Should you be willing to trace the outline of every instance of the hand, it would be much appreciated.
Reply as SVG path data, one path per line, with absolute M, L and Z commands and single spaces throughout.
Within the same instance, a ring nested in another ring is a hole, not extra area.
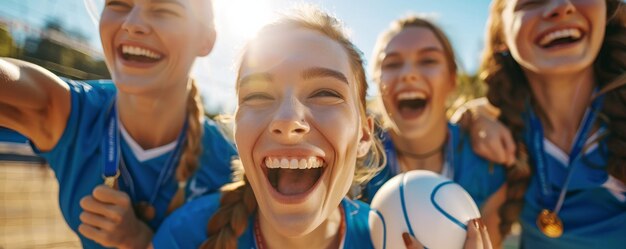
M 136 217 L 129 197 L 126 193 L 116 190 L 104 185 L 100 185 L 94 189 L 91 196 L 87 196 L 80 200 L 80 205 L 84 210 L 80 216 L 81 224 L 78 229 L 81 234 L 88 238 L 93 240 L 106 247 L 127 248 L 146 248 L 152 239 L 153 233 L 149 226 Z
M 516 147 L 511 133 L 507 127 L 494 118 L 488 117 L 478 113 L 473 119 L 469 128 L 469 131 L 471 138 L 472 147 L 475 153 L 490 161 L 501 164 L 508 165 L 513 165 L 515 161 L 515 155 Z
M 469 101 L 456 111 L 450 120 L 460 125 L 465 131 L 469 132 L 474 152 L 480 156 L 492 162 L 511 166 L 515 161 L 515 154 L 516 146 L 512 136 L 508 128 L 499 122 L 497 118 L 500 116 L 500 110 L 496 107 L 490 104 L 486 98 L 480 98 Z
M 486 227 L 483 224 L 479 217 L 478 219 L 470 220 L 467 227 L 467 235 L 464 247 L 464 249 L 493 249 Z M 403 233 L 402 237 L 403 237 L 404 242 L 407 249 L 422 249 L 425 247 L 413 237 L 407 233 Z

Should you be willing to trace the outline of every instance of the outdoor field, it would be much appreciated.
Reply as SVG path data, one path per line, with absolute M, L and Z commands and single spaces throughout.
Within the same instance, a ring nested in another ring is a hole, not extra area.
M 82 248 L 77 236 L 69 228 L 62 217 L 58 205 L 58 185 L 52 171 L 45 165 L 34 163 L 0 161 L 0 249 L 73 248 Z

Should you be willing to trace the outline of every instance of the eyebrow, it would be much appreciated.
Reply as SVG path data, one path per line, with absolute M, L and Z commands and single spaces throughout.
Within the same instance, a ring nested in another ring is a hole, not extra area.
M 241 86 L 256 81 L 272 81 L 272 79 L 273 79 L 271 75 L 272 74 L 260 72 L 262 73 L 253 73 L 246 76 L 245 76 L 238 81 L 238 85 Z
M 441 48 L 437 47 L 430 46 L 432 47 L 427 47 L 422 49 L 418 51 L 419 53 L 432 52 L 439 52 L 443 53 L 445 51 Z
M 430 52 L 437 52 L 444 53 L 444 51 L 443 49 L 438 47 L 431 46 L 429 47 L 423 48 L 416 52 L 418 53 L 418 54 Z M 394 56 L 399 56 L 400 54 L 400 53 L 393 51 L 389 53 L 387 53 L 385 54 L 383 58 L 383 59 Z
M 348 80 L 346 76 L 342 73 L 338 71 L 332 69 L 321 67 L 314 67 L 306 70 L 301 74 L 302 78 L 306 80 L 314 78 L 318 78 L 329 77 L 334 78 L 347 84 L 348 84 Z

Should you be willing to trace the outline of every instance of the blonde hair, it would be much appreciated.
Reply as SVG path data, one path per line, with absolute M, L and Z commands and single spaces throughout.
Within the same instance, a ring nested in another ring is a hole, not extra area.
M 501 220 L 500 231 L 502 236 L 509 233 L 512 225 L 518 218 L 524 204 L 524 197 L 532 174 L 527 149 L 522 137 L 522 132 L 524 128 L 524 119 L 519 115 L 525 111 L 525 104 L 528 99 L 534 102 L 532 93 L 526 78 L 520 66 L 508 52 L 503 50 L 506 46 L 501 15 L 506 3 L 504 0 L 496 0 L 492 2 L 487 26 L 486 43 L 482 58 L 480 78 L 488 84 L 489 88 L 487 95 L 490 102 L 495 106 L 501 109 L 500 121 L 511 129 L 517 148 L 516 155 L 517 159 L 515 165 L 507 169 L 507 195 L 506 200 L 499 210 Z M 600 86 L 606 94 L 602 115 L 607 123 L 611 134 L 606 141 L 610 152 L 607 171 L 622 182 L 626 182 L 626 130 L 626 97 L 626 72 L 626 13 L 620 0 L 606 0 L 607 10 L 607 25 L 602 47 L 594 63 L 594 72 Z
M 226 186 L 222 190 L 223 195 L 220 202 L 220 207 L 210 220 L 207 227 L 208 239 L 202 244 L 200 248 L 220 248 L 237 248 L 237 239 L 244 231 L 247 226 L 249 215 L 256 211 L 257 203 L 253 192 L 244 175 L 243 180 Z M 266 32 L 274 29 L 295 28 L 302 28 L 317 31 L 341 44 L 350 59 L 351 69 L 355 77 L 359 99 L 360 116 L 365 123 L 367 115 L 365 111 L 367 84 L 363 67 L 362 54 L 349 40 L 345 34 L 341 24 L 337 19 L 318 9 L 307 5 L 298 7 L 292 14 L 283 17 L 277 21 L 264 27 L 259 33 L 258 38 Z M 386 159 L 380 141 L 370 134 L 374 143 L 366 157 L 357 159 L 357 167 L 354 180 L 357 184 L 370 179 L 381 167 Z M 233 167 L 235 172 L 241 174 L 242 168 L 239 162 L 235 161 Z
M 413 27 L 418 27 L 425 28 L 431 31 L 437 39 L 442 45 L 448 68 L 450 73 L 455 73 L 459 70 L 453 48 L 450 41 L 443 30 L 426 18 L 413 15 L 398 19 L 392 22 L 388 29 L 381 33 L 378 38 L 372 54 L 372 64 L 371 69 L 373 80 L 380 88 L 381 83 L 383 54 L 390 41 L 397 35 L 404 30 Z M 391 121 L 386 113 L 382 99 L 382 93 L 380 93 L 376 100 L 372 104 L 371 110 L 380 118 L 381 126 L 386 129 L 393 127 L 393 122 Z

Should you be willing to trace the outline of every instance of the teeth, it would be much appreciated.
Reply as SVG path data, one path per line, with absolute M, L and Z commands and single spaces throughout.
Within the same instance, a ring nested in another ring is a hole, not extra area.
M 420 99 L 426 99 L 426 97 L 427 97 L 425 93 L 417 91 L 412 91 L 410 92 L 403 92 L 398 95 L 398 100 L 403 100 Z
M 305 158 L 283 157 L 279 158 L 267 157 L 265 160 L 265 164 L 267 168 L 274 169 L 278 168 L 289 169 L 304 169 L 319 168 L 323 166 L 324 164 L 322 160 L 316 157 L 311 157 Z
M 125 45 L 123 46 L 122 47 L 122 52 L 125 54 L 136 55 L 148 57 L 154 59 L 160 59 L 161 55 L 146 49 L 140 47 Z
M 541 46 L 544 46 L 557 39 L 563 38 L 570 37 L 574 39 L 579 39 L 582 35 L 580 30 L 574 28 L 570 28 L 568 29 L 558 30 L 547 34 L 539 42 Z

